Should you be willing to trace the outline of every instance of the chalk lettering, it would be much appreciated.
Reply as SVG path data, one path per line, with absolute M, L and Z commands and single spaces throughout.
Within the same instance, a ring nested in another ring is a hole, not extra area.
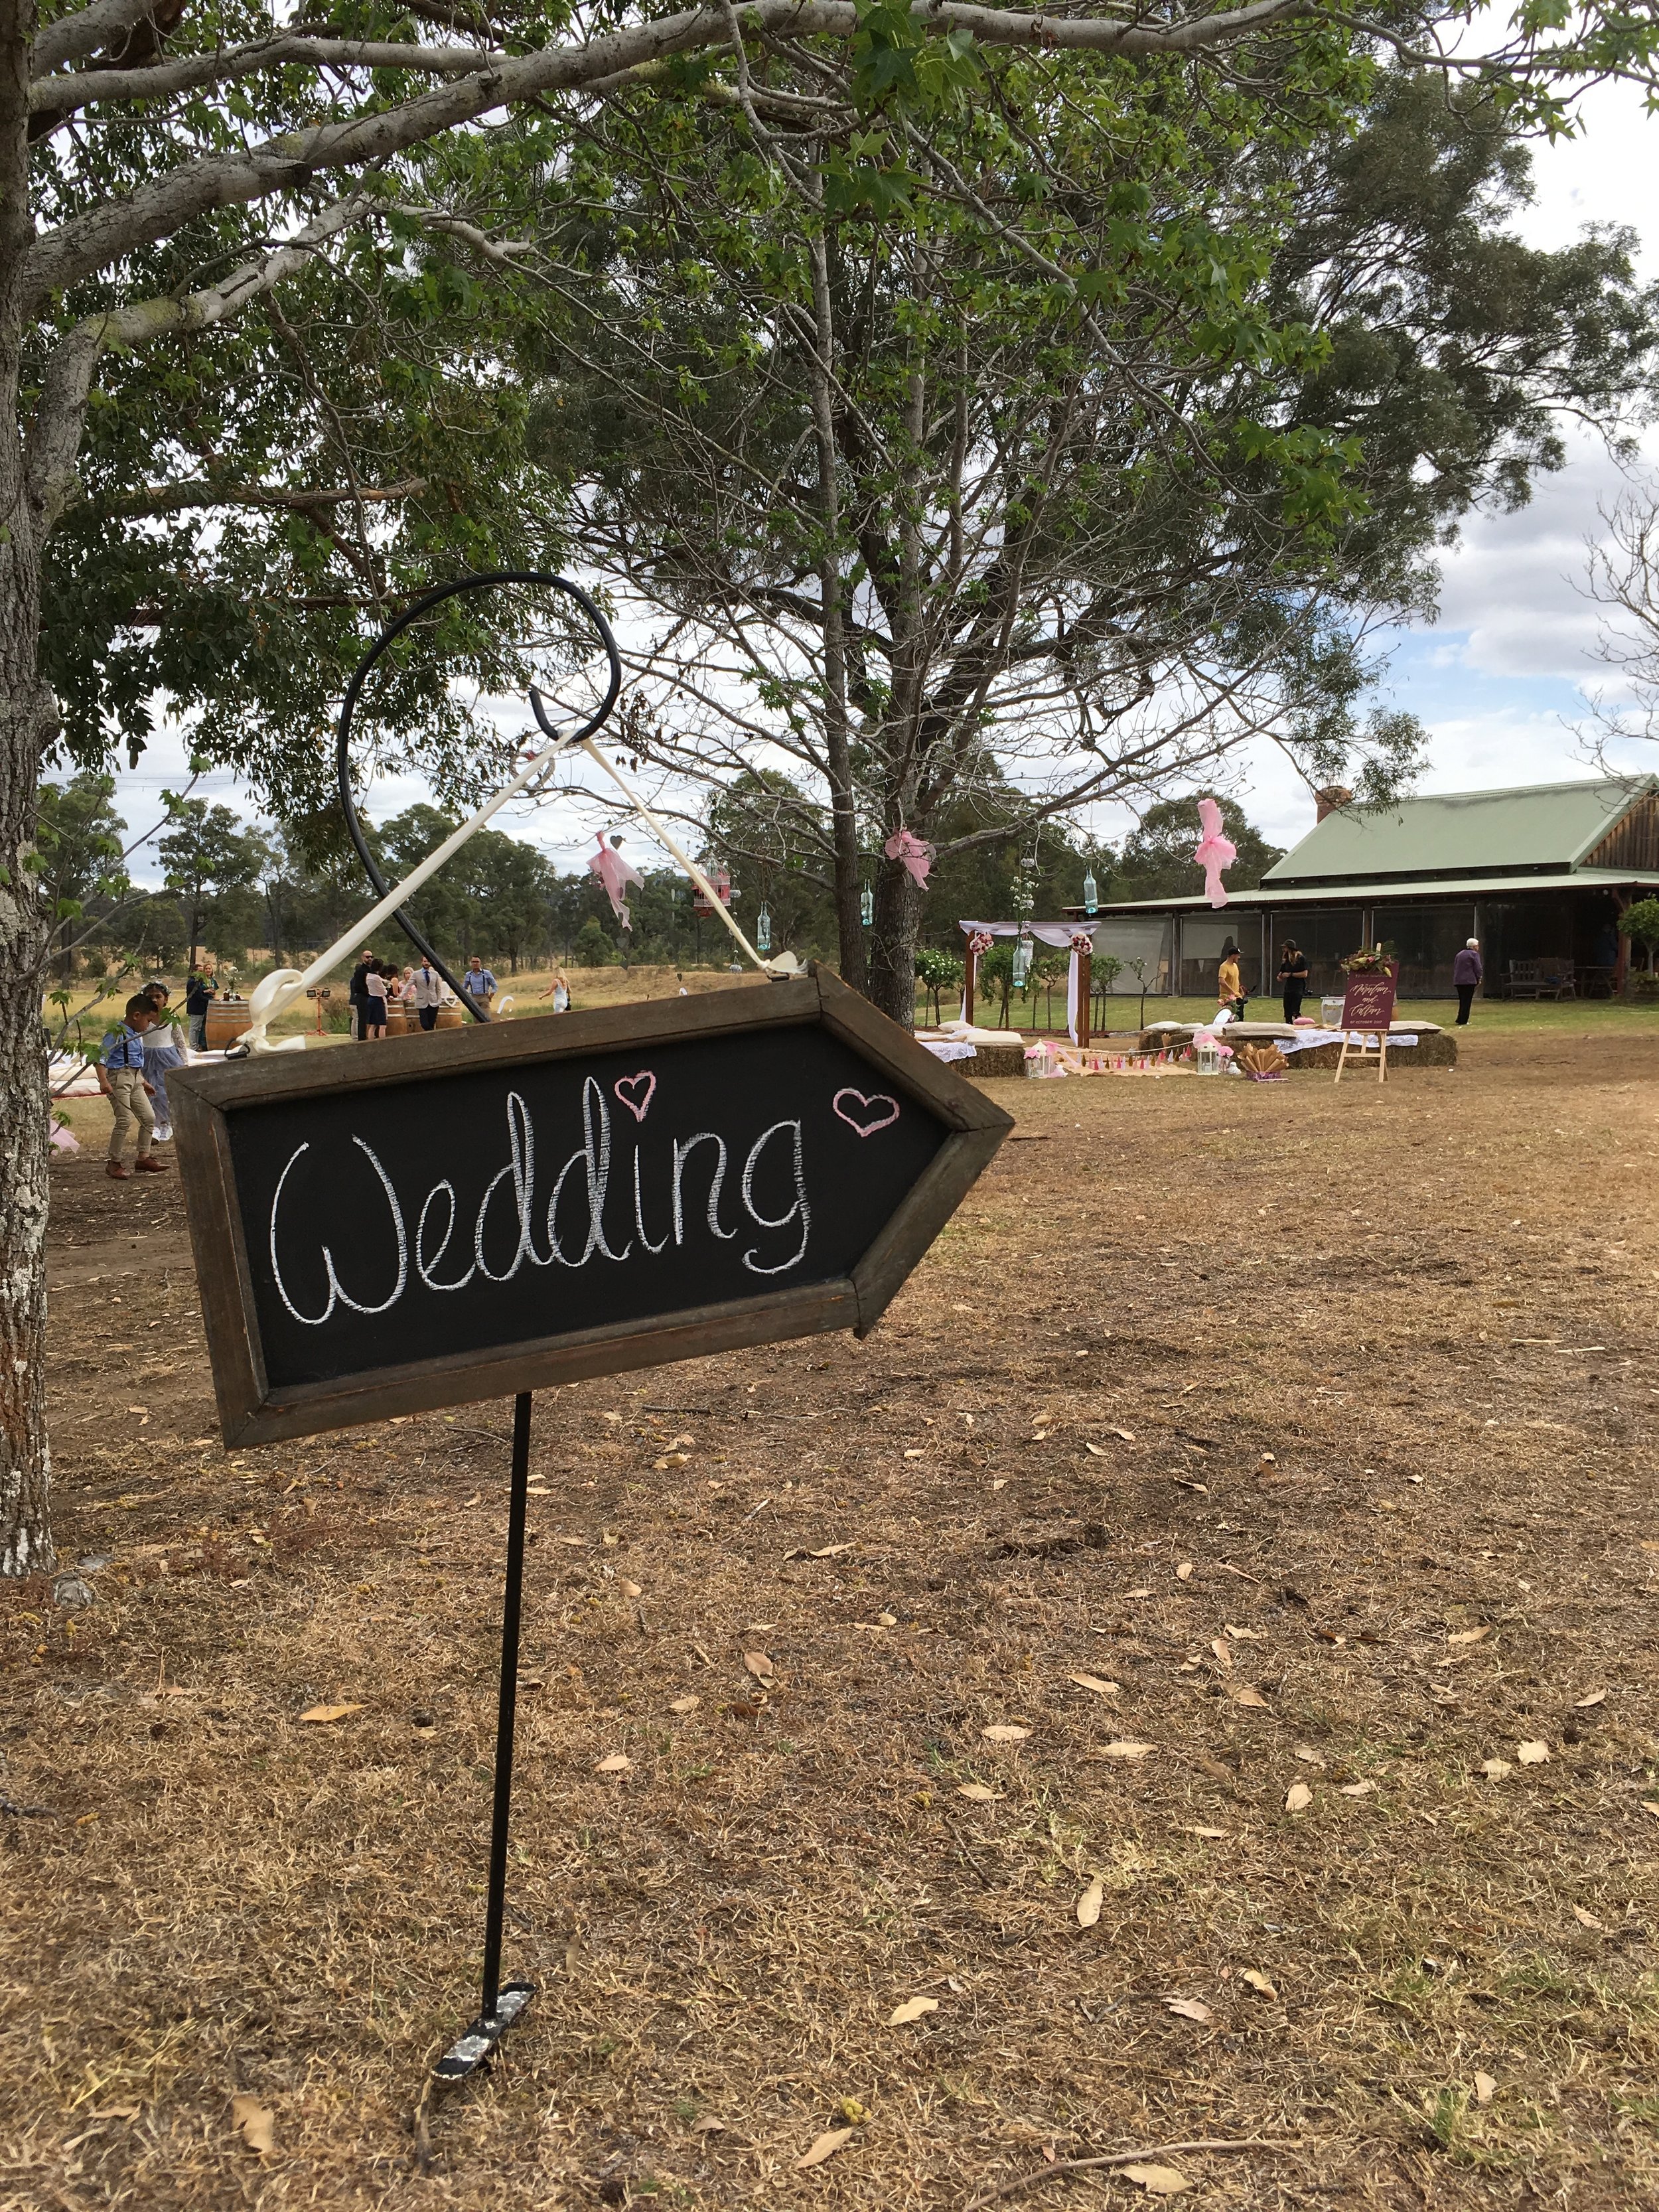
M 726 1240 L 736 1236 L 737 1231 L 720 1228 L 717 1211 L 727 1164 L 727 1150 L 724 1140 L 714 1133 L 705 1132 L 686 1140 L 676 1139 L 673 1143 L 672 1196 L 673 1232 L 677 1246 L 684 1243 L 682 1182 L 684 1166 L 697 1146 L 708 1141 L 716 1147 L 718 1157 L 711 1179 L 707 1211 L 708 1227 L 715 1237 Z
M 805 1253 L 811 1218 L 805 1182 L 801 1124 L 797 1119 L 776 1122 L 757 1139 L 748 1155 L 742 1176 L 741 1191 L 744 1208 L 759 1228 L 781 1229 L 797 1218 L 800 1225 L 799 1243 L 790 1258 L 774 1266 L 762 1266 L 757 1257 L 757 1247 L 744 1253 L 741 1261 L 745 1269 L 763 1276 L 785 1272 L 799 1264 Z M 793 1133 L 792 1164 L 795 1200 L 785 1213 L 776 1218 L 763 1215 L 754 1203 L 753 1178 L 765 1148 L 772 1139 L 786 1130 Z
M 380 1181 L 391 1212 L 398 1252 L 397 1278 L 390 1295 L 378 1304 L 366 1304 L 353 1298 L 338 1280 L 331 1246 L 321 1247 L 329 1297 L 321 1314 L 313 1316 L 301 1312 L 289 1295 L 277 1256 L 277 1215 L 284 1187 L 294 1165 L 311 1146 L 302 1142 L 286 1163 L 273 1196 L 269 1226 L 269 1246 L 275 1283 L 281 1300 L 295 1320 L 307 1326 L 319 1327 L 331 1316 L 337 1303 L 363 1315 L 376 1315 L 387 1310 L 402 1297 L 408 1278 L 408 1251 L 404 1217 L 393 1187 L 375 1152 L 361 1137 L 354 1136 L 352 1142 L 365 1154 Z
M 582 1099 L 584 1146 L 565 1163 L 555 1184 L 546 1212 L 547 1231 L 551 1256 L 568 1267 L 583 1267 L 596 1249 L 611 1261 L 625 1261 L 633 1248 L 631 1241 L 620 1253 L 611 1249 L 605 1233 L 604 1212 L 608 1189 L 611 1143 L 610 1114 L 599 1084 L 591 1077 L 584 1080 Z M 588 1216 L 587 1235 L 579 1257 L 572 1258 L 561 1243 L 556 1227 L 557 1208 L 567 1179 L 579 1165 L 584 1172 Z

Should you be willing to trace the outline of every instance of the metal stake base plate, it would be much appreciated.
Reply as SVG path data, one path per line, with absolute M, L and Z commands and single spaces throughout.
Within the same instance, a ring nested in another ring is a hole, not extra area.
M 448 2082 L 465 2079 L 487 2061 L 505 2033 L 517 2021 L 535 1994 L 535 1985 L 526 1983 L 508 1983 L 500 1989 L 494 2011 L 480 2016 L 434 2066 L 434 2075 Z

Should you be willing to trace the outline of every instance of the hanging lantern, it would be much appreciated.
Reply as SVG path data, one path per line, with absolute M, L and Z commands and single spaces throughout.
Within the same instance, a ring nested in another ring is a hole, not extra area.
M 1085 873 L 1083 884 L 1083 896 L 1085 915 L 1091 917 L 1098 911 L 1098 887 L 1091 867 Z
M 1015 989 L 1022 990 L 1025 988 L 1030 968 L 1030 941 L 1022 933 L 1017 941 L 1012 964 L 1012 985 Z
M 755 928 L 756 948 L 763 953 L 769 952 L 771 946 L 771 919 L 769 907 L 763 902 L 757 916 Z
M 860 893 L 860 914 L 862 925 L 866 927 L 872 927 L 874 915 L 874 897 L 872 887 L 866 883 Z
M 732 903 L 733 896 L 729 872 L 723 864 L 709 872 L 708 879 L 721 905 L 728 907 Z M 716 910 L 699 885 L 696 889 L 693 902 L 694 913 L 703 918 L 712 917 Z

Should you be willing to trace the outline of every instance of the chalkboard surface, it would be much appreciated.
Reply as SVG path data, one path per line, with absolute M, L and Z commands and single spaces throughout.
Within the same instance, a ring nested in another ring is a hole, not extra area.
M 879 1092 L 866 1065 L 823 1030 L 806 1028 L 624 1050 L 516 1069 L 421 1078 L 367 1093 L 248 1109 L 231 1117 L 231 1152 L 268 1377 L 275 1386 L 356 1373 L 393 1348 L 400 1363 L 519 1342 L 626 1319 L 650 1317 L 848 1275 L 945 1139 L 944 1126 L 922 1107 Z
M 510 1387 L 521 1354 L 548 1380 L 548 1356 L 585 1346 L 575 1371 L 590 1372 L 823 1327 L 867 1327 L 1000 1141 L 1008 1119 L 832 978 L 411 1039 L 182 1071 L 181 1156 L 226 1434 L 295 1433 L 418 1404 L 454 1403 Z

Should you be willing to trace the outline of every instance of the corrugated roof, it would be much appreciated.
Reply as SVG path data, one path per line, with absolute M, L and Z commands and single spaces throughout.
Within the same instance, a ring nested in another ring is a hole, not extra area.
M 1584 780 L 1540 787 L 1407 798 L 1385 809 L 1352 805 L 1334 811 L 1265 875 L 1264 888 L 1279 888 L 1305 881 L 1353 878 L 1377 884 L 1379 878 L 1486 869 L 1569 868 L 1599 842 L 1638 795 L 1656 787 L 1656 778 L 1638 777 Z M 1358 896 L 1343 883 L 1344 896 Z
M 1638 887 L 1659 890 L 1659 871 L 1577 870 L 1568 872 L 1420 882 L 1352 882 L 1304 887 L 1264 886 L 1231 894 L 1227 908 L 1212 909 L 1204 895 L 1101 905 L 1098 914 L 1133 915 L 1175 911 L 1226 913 L 1235 908 L 1302 905 L 1340 908 L 1372 903 L 1414 904 L 1443 898 L 1504 899 L 1522 893 Z M 1065 908 L 1067 915 L 1081 915 L 1082 908 Z

